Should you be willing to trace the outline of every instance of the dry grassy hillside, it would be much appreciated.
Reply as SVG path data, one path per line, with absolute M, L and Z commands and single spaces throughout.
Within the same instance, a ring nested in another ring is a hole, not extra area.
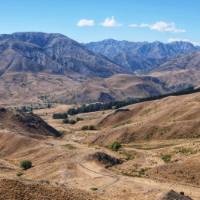
M 67 189 L 59 186 L 60 187 L 53 186 L 49 184 L 45 184 L 40 182 L 33 183 L 29 182 L 23 182 L 18 180 L 0 179 L 0 191 L 1 195 L 0 196 L 0 200 L 6 200 L 4 199 L 15 200 L 27 200 L 31 199 L 34 200 L 38 199 L 43 200 L 51 199 L 58 200 L 90 200 L 97 199 L 97 198 L 87 193 L 80 190 L 71 189 Z
M 66 152 L 64 147 L 65 141 L 59 145 L 55 145 L 61 140 L 59 132 L 42 120 L 39 116 L 29 113 L 22 113 L 1 108 L 0 111 L 0 194 L 1 192 L 0 199 L 18 200 L 35 199 L 47 200 L 48 199 L 55 199 L 59 200 L 63 199 L 76 200 L 82 199 L 87 200 L 98 199 L 96 196 L 77 189 L 70 189 L 65 183 L 69 181 L 67 177 L 75 176 L 76 172 L 76 168 L 74 168 L 74 164 L 75 160 L 72 159 L 72 154 L 70 152 Z M 33 164 L 32 168 L 28 170 L 23 170 L 20 166 L 20 162 L 24 160 L 30 160 Z M 77 155 L 74 151 L 73 155 Z
M 51 136 L 58 137 L 62 135 L 57 130 L 50 126 L 43 120 L 38 116 L 34 114 L 30 113 L 25 113 L 14 111 L 9 110 L 4 108 L 0 108 L 0 126 L 1 130 L 11 131 L 9 132 L 15 133 L 26 136 L 30 136 L 36 138 L 41 138 L 45 136 Z
M 127 176 L 134 177 L 143 177 L 163 183 L 169 182 L 172 188 L 178 186 L 183 190 L 185 186 L 190 186 L 199 190 L 200 182 L 200 175 L 199 168 L 200 164 L 199 160 L 200 154 L 200 144 L 199 140 L 200 136 L 200 93 L 180 96 L 172 96 L 159 100 L 146 102 L 128 106 L 117 110 L 104 112 L 90 113 L 90 118 L 94 120 L 87 123 L 96 125 L 97 131 L 90 134 L 85 141 L 93 145 L 103 146 L 107 148 L 114 142 L 116 141 L 120 142 L 122 146 L 118 152 L 119 155 L 123 155 L 126 157 L 126 161 L 119 165 L 111 168 L 112 170 Z M 84 117 L 85 113 L 78 116 Z M 195 199 L 199 199 L 198 195 Z
M 135 98 L 136 97 L 146 97 L 152 95 L 157 95 L 169 92 L 164 83 L 160 81 L 156 78 L 148 77 L 140 77 L 132 75 L 115 75 L 108 78 L 98 78 L 82 79 L 78 77 L 74 77 L 59 75 L 55 75 L 44 73 L 39 73 L 35 74 L 31 73 L 25 73 L 8 73 L 0 77 L 0 104 L 5 106 L 10 105 L 21 105 L 28 104 L 53 102 L 76 103 L 84 103 L 100 101 L 105 101 L 126 99 L 129 97 Z M 41 98 L 45 96 L 46 97 L 45 101 Z
M 77 98 L 81 99 L 81 97 L 84 102 L 89 102 L 95 100 L 100 101 L 113 100 L 111 99 L 118 100 L 123 100 L 129 98 L 127 97 L 134 98 L 139 98 L 143 97 L 154 96 L 165 93 L 170 91 L 165 87 L 165 86 L 164 82 L 159 81 L 159 79 L 146 76 L 138 76 L 132 75 L 121 74 L 117 75 L 114 75 L 108 78 L 102 79 L 97 78 L 88 81 L 80 87 Z
M 200 137 L 200 92 L 195 94 L 180 96 L 173 96 L 169 97 L 159 100 L 141 103 L 134 105 L 129 106 L 124 109 L 114 111 L 101 119 L 97 122 L 97 126 L 102 130 L 101 133 L 94 137 L 93 136 L 92 142 L 105 145 L 111 143 L 116 140 L 123 143 L 129 143 L 133 141 L 140 140 L 162 139 L 185 138 L 196 138 Z
M 35 103 L 44 103 L 41 98 L 41 96 L 45 96 L 52 101 L 57 100 L 64 95 L 66 99 L 71 99 L 73 95 L 73 91 L 76 90 L 79 85 L 79 83 L 70 78 L 63 76 L 46 74 L 44 73 L 35 74 L 29 73 L 9 73 L 0 77 L 0 105 L 21 105 Z
M 195 69 L 178 69 L 180 70 L 169 71 L 171 70 L 166 71 L 156 72 L 151 73 L 151 76 L 155 77 L 166 83 L 167 88 L 168 87 L 180 89 L 184 87 L 188 88 L 187 87 L 192 85 L 196 87 L 198 87 L 200 83 L 200 71 Z
M 82 174 L 79 172 L 80 168 L 76 169 L 76 174 L 78 171 L 79 180 L 84 179 L 84 187 L 80 181 L 79 183 L 85 188 L 95 180 L 96 188 L 102 188 L 102 185 L 107 184 L 107 180 L 113 177 L 113 182 L 109 181 L 111 185 L 103 192 L 105 198 L 110 200 L 117 199 L 128 199 L 132 200 L 136 197 L 139 199 L 151 200 L 156 200 L 166 192 L 172 189 L 178 192 L 184 191 L 186 195 L 188 195 L 197 200 L 199 199 L 199 160 L 200 144 L 198 138 L 191 138 L 183 131 L 184 127 L 181 130 L 181 125 L 175 136 L 157 130 L 156 135 L 152 138 L 147 139 L 142 135 L 145 141 L 133 139 L 123 132 L 123 139 L 121 142 L 127 141 L 128 144 L 122 144 L 122 147 L 117 151 L 112 151 L 108 145 L 119 138 L 110 136 L 104 137 L 111 130 L 113 134 L 119 129 L 120 130 L 130 125 L 132 129 L 134 125 L 134 119 L 141 120 L 149 125 L 153 122 L 155 127 L 160 122 L 161 126 L 167 124 L 174 123 L 173 115 L 179 124 L 189 123 L 194 124 L 198 121 L 199 111 L 199 93 L 189 95 L 185 95 L 181 97 L 170 97 L 160 100 L 142 103 L 117 110 L 117 111 L 110 110 L 79 114 L 74 116 L 69 117 L 74 119 L 79 118 L 83 119 L 73 125 L 65 124 L 60 120 L 52 119 L 52 112 L 62 112 L 67 110 L 67 106 L 59 106 L 55 108 L 40 110 L 35 111 L 39 114 L 52 125 L 65 132 L 65 138 L 68 142 L 67 146 L 71 149 L 71 152 L 79 152 L 76 156 L 82 157 L 84 155 L 81 165 L 85 170 L 81 169 Z M 104 165 L 99 158 L 94 158 L 99 152 L 106 153 L 106 154 L 124 161 L 120 164 L 108 167 L 109 171 L 103 171 Z M 87 125 L 92 125 L 96 126 L 96 130 L 84 130 L 81 128 Z M 187 136 L 187 138 L 181 139 L 173 139 L 180 136 Z M 192 130 L 198 130 L 199 126 L 194 126 Z M 89 180 L 85 173 L 86 172 L 91 176 Z M 138 124 L 136 120 L 137 126 L 144 126 L 144 124 Z M 75 159 L 74 155 L 70 160 L 70 162 Z M 90 145 L 86 144 L 89 138 Z M 47 112 L 47 116 L 42 114 Z M 91 137 L 93 144 L 95 145 L 91 145 Z M 77 175 L 73 173 L 72 177 Z M 156 112 L 157 116 L 153 117 Z M 88 155 L 91 158 L 88 160 Z
M 200 64 L 200 52 L 198 51 L 196 52 L 191 53 L 184 55 L 182 55 L 168 61 L 161 65 L 156 69 L 155 68 L 151 74 L 151 75 L 158 78 L 166 83 L 168 87 L 176 88 L 178 89 L 186 87 L 191 86 L 191 85 L 195 87 L 199 85 L 200 83 L 200 72 L 199 68 Z
M 122 144 L 120 151 L 113 151 L 109 148 L 96 145 L 89 145 L 82 142 L 92 135 L 100 134 L 109 129 L 116 129 L 110 123 L 114 122 L 115 124 L 124 119 L 133 117 L 132 109 L 139 106 L 135 113 L 139 115 L 142 103 L 128 108 L 132 111 L 122 108 L 115 113 L 111 110 L 80 114 L 76 116 L 68 116 L 75 120 L 79 117 L 80 120 L 75 124 L 66 124 L 61 120 L 51 118 L 54 113 L 66 111 L 69 107 L 68 105 L 60 105 L 53 108 L 42 109 L 34 111 L 48 123 L 62 133 L 62 137 L 54 137 L 46 136 L 34 138 L 30 136 L 29 129 L 15 118 L 7 117 L 11 122 L 7 122 L 2 118 L 7 115 L 1 115 L 2 125 L 0 131 L 0 192 L 4 194 L 3 199 L 37 199 L 36 195 L 43 199 L 80 199 L 90 199 L 119 200 L 123 199 L 132 200 L 160 200 L 165 193 L 172 189 L 179 193 L 183 191 L 195 200 L 198 200 L 200 196 L 198 185 L 200 184 L 199 179 L 199 162 L 197 162 L 200 150 L 200 144 L 197 139 L 169 140 L 157 140 L 141 142 L 132 142 L 128 144 Z M 19 165 L 21 160 L 31 160 L 33 164 L 32 168 L 26 170 L 22 170 Z M 166 164 L 162 158 L 163 153 L 171 155 L 171 160 Z M 97 125 L 95 130 L 83 130 L 82 127 L 86 125 Z M 187 99 L 193 102 L 195 98 L 198 99 L 198 93 L 195 97 L 189 94 Z M 175 166 L 171 169 L 176 169 L 176 173 L 172 170 L 170 172 L 170 166 Z M 39 134 L 43 134 L 38 129 L 34 129 Z M 153 102 L 146 102 L 145 105 L 151 105 Z M 158 104 L 164 100 L 154 102 Z M 182 171 L 185 176 L 180 176 Z M 119 125 L 123 127 L 127 123 Z M 165 176 L 165 169 L 168 174 Z M 169 101 L 169 97 L 164 101 Z M 113 116 L 112 120 L 109 116 Z M 9 111 L 9 116 L 12 116 Z

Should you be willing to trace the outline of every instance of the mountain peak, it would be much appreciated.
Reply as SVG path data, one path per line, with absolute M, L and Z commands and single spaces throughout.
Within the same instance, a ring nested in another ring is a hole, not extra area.
M 132 71 L 137 72 L 147 72 L 155 68 L 156 68 L 167 60 L 174 58 L 180 55 L 198 51 L 199 48 L 188 42 L 183 42 L 163 43 L 159 41 L 151 42 L 137 42 L 121 41 L 110 39 L 105 40 L 98 42 L 94 42 L 84 45 L 89 49 L 95 53 L 98 53 L 103 55 L 114 61 L 116 63 L 123 66 Z
M 75 41 L 61 34 L 54 33 L 30 32 L 20 32 L 11 34 L 0 35 L 0 56 L 1 60 L 0 65 L 0 74 L 11 71 L 16 71 L 43 72 L 63 74 L 76 74 L 80 76 L 99 76 L 103 77 L 105 76 L 109 76 L 115 73 L 125 72 L 125 70 L 113 62 L 103 56 L 95 54 L 87 49 L 82 45 Z M 11 54 L 5 54 L 8 48 L 13 50 Z

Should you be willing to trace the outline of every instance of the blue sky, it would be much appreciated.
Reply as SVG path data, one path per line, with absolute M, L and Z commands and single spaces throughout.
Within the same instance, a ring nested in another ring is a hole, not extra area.
M 120 40 L 139 41 L 152 41 L 159 40 L 164 42 L 176 40 L 186 40 L 198 43 L 200 42 L 200 16 L 199 12 L 200 8 L 200 0 L 0 0 L 0 33 L 7 33 L 29 31 L 55 32 L 64 34 L 78 41 L 83 42 L 102 40 L 108 38 L 112 38 Z

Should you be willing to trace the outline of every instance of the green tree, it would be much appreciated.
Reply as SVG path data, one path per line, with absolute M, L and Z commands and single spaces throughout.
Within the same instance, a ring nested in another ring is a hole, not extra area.
M 30 169 L 32 166 L 32 162 L 29 160 L 24 160 L 20 162 L 20 167 L 25 170 Z

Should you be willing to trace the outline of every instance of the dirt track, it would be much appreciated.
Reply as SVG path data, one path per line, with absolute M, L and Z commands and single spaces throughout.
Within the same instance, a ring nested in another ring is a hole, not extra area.
M 161 179 L 154 180 L 147 178 L 143 178 L 124 176 L 114 172 L 106 169 L 102 166 L 92 162 L 87 161 L 83 155 L 83 158 L 75 163 L 80 167 L 76 168 L 81 171 L 81 173 L 87 174 L 88 178 L 84 180 L 85 189 L 87 190 L 91 188 L 97 188 L 96 192 L 108 198 L 112 198 L 119 199 L 123 197 L 120 196 L 119 198 L 117 196 L 119 191 L 127 190 L 127 195 L 125 191 L 123 198 L 130 198 L 128 199 L 133 200 L 137 198 L 145 198 L 146 194 L 148 194 L 148 200 L 155 200 L 154 198 L 172 189 L 178 192 L 184 191 L 184 192 L 195 200 L 200 200 L 200 187 L 187 184 L 183 184 L 175 182 L 168 182 L 164 180 L 159 180 Z M 94 147 L 89 147 L 86 145 L 74 142 L 72 143 L 80 152 L 84 152 L 84 155 L 89 155 L 92 151 L 96 152 Z M 140 195 L 132 196 L 130 194 L 139 192 L 140 189 Z M 55 145 L 54 141 L 54 145 L 59 148 L 59 142 Z M 80 187 L 83 187 L 82 182 Z M 135 189 L 134 186 L 138 186 Z

